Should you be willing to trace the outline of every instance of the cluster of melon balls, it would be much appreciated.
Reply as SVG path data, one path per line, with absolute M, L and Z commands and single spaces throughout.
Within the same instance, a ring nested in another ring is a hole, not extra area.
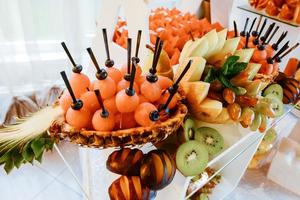
M 131 38 L 128 39 L 128 56 L 127 63 L 120 70 L 114 66 L 114 62 L 110 59 L 106 34 L 106 30 L 103 28 L 103 35 L 105 43 L 107 58 L 104 68 L 100 68 L 90 47 L 87 50 L 96 68 L 96 80 L 92 82 L 85 74 L 81 73 L 82 69 L 82 65 L 76 65 L 65 44 L 62 45 L 73 65 L 73 71 L 69 80 L 64 72 L 60 72 L 67 88 L 60 97 L 59 102 L 60 106 L 65 112 L 65 119 L 68 124 L 78 129 L 93 129 L 99 131 L 108 131 L 133 128 L 139 126 L 147 127 L 152 125 L 159 120 L 160 113 L 163 109 L 168 110 L 173 109 L 176 105 L 178 100 L 178 96 L 177 92 L 178 86 L 173 84 L 172 80 L 166 77 L 156 75 L 156 67 L 163 44 L 158 37 L 155 49 L 155 54 L 152 67 L 147 75 L 143 75 L 141 68 L 138 64 L 139 60 L 137 56 L 138 51 L 136 51 L 135 57 L 131 57 Z M 139 30 L 137 47 L 138 48 L 141 33 Z

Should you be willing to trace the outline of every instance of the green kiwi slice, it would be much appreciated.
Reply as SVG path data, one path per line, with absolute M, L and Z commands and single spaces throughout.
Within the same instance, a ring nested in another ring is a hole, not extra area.
M 275 117 L 279 117 L 284 114 L 284 107 L 282 101 L 283 100 L 278 99 L 278 97 L 274 94 L 269 94 L 264 98 L 267 98 L 271 100 L 271 106 L 275 113 Z
M 224 140 L 221 134 L 216 130 L 212 128 L 208 127 L 201 127 L 197 129 L 195 135 L 195 139 L 205 145 L 210 156 L 213 156 L 217 154 L 224 149 Z
M 183 128 L 184 126 L 184 135 L 185 141 L 188 141 L 194 138 L 195 128 L 195 123 L 193 119 L 189 118 L 188 117 L 184 123 Z
M 268 96 L 266 95 L 272 94 L 276 96 L 281 102 L 283 98 L 283 91 L 282 87 L 278 84 L 272 84 L 270 85 L 264 90 L 263 95 L 264 96 Z
M 250 126 L 250 130 L 253 131 L 257 131 L 257 130 L 260 126 L 262 122 L 262 114 L 258 112 L 256 112 L 255 115 L 255 117 L 251 125 Z
M 191 140 L 187 142 L 182 144 L 178 149 L 176 155 L 176 164 L 179 171 L 185 176 L 194 176 L 199 174 L 203 172 L 205 169 L 208 163 L 208 153 L 204 145 L 199 142 L 194 140 Z
M 277 136 L 277 131 L 276 133 L 275 129 L 271 128 L 268 130 L 267 131 L 264 136 L 263 141 L 270 143 L 274 142 L 276 140 Z

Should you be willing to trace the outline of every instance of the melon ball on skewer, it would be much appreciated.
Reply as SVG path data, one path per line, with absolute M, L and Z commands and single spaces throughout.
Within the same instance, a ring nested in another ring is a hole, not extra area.
M 178 100 L 178 96 L 177 92 L 179 87 L 179 84 L 182 79 L 189 69 L 192 63 L 192 60 L 190 60 L 178 78 L 172 86 L 168 88 L 168 90 L 164 93 L 160 99 L 159 103 L 161 103 L 158 110 L 160 111 L 165 110 L 167 114 L 168 112 L 168 110 L 174 108 L 176 105 Z
M 83 108 L 87 109 L 88 110 L 92 113 L 93 113 L 100 108 L 100 106 L 96 95 L 94 91 L 86 91 L 88 92 L 83 93 L 80 98 L 83 102 Z
M 76 99 L 65 72 L 63 71 L 62 70 L 61 75 L 72 99 L 72 103 L 71 107 L 67 110 L 66 115 L 66 119 L 67 123 L 74 127 L 78 129 L 80 129 L 88 127 L 91 119 L 91 115 L 89 111 L 83 108 L 83 103 L 80 99 Z
M 62 95 L 61 95 L 59 99 L 59 103 L 60 107 L 65 111 L 63 112 L 67 112 L 67 110 L 71 107 L 72 103 L 72 99 L 68 91 L 66 90 L 65 90 Z
M 124 76 L 124 77 L 117 85 L 117 91 L 120 91 L 129 87 L 131 76 L 130 72 L 131 70 L 131 38 L 128 38 L 127 41 L 127 72 Z M 134 88 L 135 92 L 139 93 L 139 87 L 134 81 Z
M 161 89 L 157 81 L 158 81 L 158 77 L 156 74 L 156 69 L 161 51 L 162 49 L 163 43 L 158 36 L 156 42 L 155 46 L 155 50 L 153 58 L 152 66 L 150 70 L 149 69 L 149 73 L 146 77 L 146 80 L 142 83 L 140 87 L 141 93 L 144 96 L 151 102 L 153 102 L 157 101 L 160 97 L 161 93 Z
M 136 69 L 135 71 L 135 66 L 136 64 L 134 60 L 133 64 L 130 81 L 130 86 L 126 89 L 124 89 L 118 92 L 116 96 L 116 105 L 119 112 L 124 113 L 133 112 L 139 104 L 139 98 L 134 89 L 133 86 L 135 75 Z
M 73 66 L 72 70 L 73 72 L 69 81 L 74 93 L 76 98 L 79 98 L 81 94 L 85 92 L 87 87 L 89 87 L 90 83 L 90 81 L 88 77 L 85 74 L 81 73 L 82 69 L 82 66 L 77 64 L 76 64 L 67 47 L 65 43 L 63 41 L 61 44 L 67 55 Z
M 99 90 L 95 90 L 95 93 L 98 99 L 101 109 L 97 110 L 94 114 L 92 120 L 92 124 L 94 129 L 98 131 L 112 131 L 115 125 L 115 118 L 114 114 L 104 107 L 103 99 L 102 98 Z
M 146 127 L 153 125 L 155 122 L 159 120 L 159 114 L 156 107 L 152 104 L 147 102 L 140 104 L 136 109 L 134 113 L 134 117 L 136 122 L 141 126 Z
M 110 77 L 114 80 L 116 84 L 120 81 L 122 80 L 122 74 L 119 69 L 118 69 L 112 66 L 114 66 L 114 62 L 111 58 L 110 60 L 109 46 L 108 45 L 107 32 L 105 28 L 103 29 L 102 30 L 103 36 L 105 47 L 107 58 L 105 62 L 106 70 L 107 72 L 109 77 Z
M 114 114 L 115 114 L 119 111 L 118 110 L 116 106 L 116 96 L 114 96 L 108 99 L 104 100 L 104 106 Z
M 108 76 L 108 75 L 105 69 L 100 69 L 100 68 L 96 59 L 91 48 L 87 48 L 87 50 L 92 60 L 97 71 L 96 74 L 96 78 L 99 79 L 94 81 L 93 89 L 96 90 L 100 90 L 103 99 L 107 99 L 112 97 L 115 95 L 116 91 L 116 84 L 114 80 Z
M 142 74 L 142 70 L 140 66 L 137 64 L 141 61 L 140 60 L 138 57 L 139 50 L 141 38 L 142 31 L 140 30 L 139 29 L 137 36 L 135 56 L 131 59 L 134 60 L 135 60 L 136 66 L 136 75 L 134 75 L 138 78 Z M 132 66 L 127 64 L 128 65 L 124 65 L 121 69 L 122 74 L 125 76 L 127 74 L 129 75 L 132 69 Z M 131 54 L 131 40 L 130 38 L 130 43 L 127 41 L 128 44 L 126 45 L 130 44 L 130 51 L 128 50 L 128 55 Z M 127 57 L 131 58 L 131 55 Z M 128 46 L 126 47 L 128 48 Z
M 172 80 L 167 77 L 163 76 L 159 76 L 158 74 L 158 83 L 161 89 L 163 90 L 167 89 L 172 86 L 173 82 Z

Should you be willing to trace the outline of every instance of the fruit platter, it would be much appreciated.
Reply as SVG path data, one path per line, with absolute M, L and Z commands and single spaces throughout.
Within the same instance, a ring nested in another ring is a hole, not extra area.
M 115 30 L 113 40 L 124 48 L 123 52 L 127 57 L 122 66 L 116 66 L 113 58 L 118 56 L 111 49 L 106 28 L 102 28 L 103 51 L 106 55 L 104 63 L 99 63 L 96 55 L 100 52 L 93 51 L 90 47 L 86 49 L 91 61 L 91 65 L 94 70 L 94 77 L 89 77 L 83 73 L 83 66 L 76 63 L 65 43 L 61 44 L 72 66 L 72 71 L 69 75 L 66 71 L 59 72 L 66 88 L 55 103 L 23 119 L 18 119 L 16 124 L 0 127 L 0 162 L 8 173 L 15 167 L 19 168 L 22 164 L 36 160 L 41 161 L 43 152 L 53 148 L 54 143 L 65 140 L 85 148 L 91 148 L 110 152 L 105 158 L 105 174 L 111 178 L 117 176 L 117 178 L 105 183 L 105 197 L 111 199 L 129 200 L 160 199 L 171 197 L 185 199 L 219 199 L 210 196 L 220 183 L 230 184 L 227 178 L 225 167 L 229 166 L 244 171 L 250 160 L 237 160 L 238 156 L 245 153 L 252 157 L 257 147 L 252 148 L 277 121 L 285 116 L 287 108 L 296 106 L 300 92 L 300 81 L 280 71 L 280 64 L 300 43 L 292 44 L 286 40 L 288 34 L 275 23 L 267 25 L 268 18 L 259 17 L 245 20 L 244 27 L 238 27 L 234 21 L 234 30 L 229 30 L 218 23 L 212 24 L 206 19 L 199 20 L 192 14 L 182 14 L 179 10 L 161 8 L 153 11 L 150 17 L 150 43 L 140 47 L 142 31 L 138 29 L 134 54 L 132 54 L 133 42 L 125 28 L 126 23 L 119 21 Z M 146 49 L 148 55 L 144 58 L 139 57 L 139 49 Z M 234 180 L 239 180 L 240 176 L 227 172 Z M 171 188 L 179 188 L 176 192 Z
M 254 8 L 259 11 L 263 11 L 268 15 L 272 17 L 277 18 L 280 20 L 291 23 L 300 25 L 300 12 L 299 14 L 300 8 L 300 2 L 297 0 L 249 0 L 249 4 Z

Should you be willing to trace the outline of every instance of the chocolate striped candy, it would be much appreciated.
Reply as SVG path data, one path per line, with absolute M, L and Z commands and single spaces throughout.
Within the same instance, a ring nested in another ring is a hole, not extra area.
M 154 191 L 150 191 L 150 189 L 142 185 L 141 182 L 140 177 L 136 176 L 121 176 L 121 177 L 114 181 L 109 188 L 109 195 L 111 200 L 149 200 L 154 199 L 155 195 L 156 197 L 156 192 Z
M 143 157 L 143 153 L 142 151 L 138 149 L 122 148 L 122 149 L 114 151 L 108 158 L 106 165 L 108 170 L 115 173 L 122 175 L 139 176 L 139 171 L 141 163 Z
M 150 188 L 152 190 L 158 190 L 163 188 L 170 184 L 174 177 L 176 170 L 175 163 L 174 161 L 168 153 L 162 150 L 153 150 L 148 153 L 148 154 L 144 156 L 140 170 L 140 176 L 143 184 Z

